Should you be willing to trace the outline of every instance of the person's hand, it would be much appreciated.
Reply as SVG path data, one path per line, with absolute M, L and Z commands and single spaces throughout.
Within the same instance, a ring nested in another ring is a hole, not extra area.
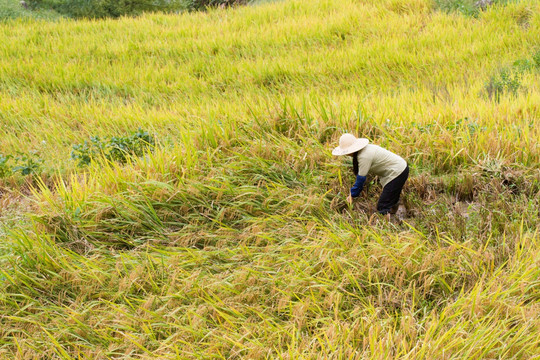
M 353 200 L 352 195 L 348 194 L 350 195 L 347 197 L 347 202 L 348 204 L 352 204 Z

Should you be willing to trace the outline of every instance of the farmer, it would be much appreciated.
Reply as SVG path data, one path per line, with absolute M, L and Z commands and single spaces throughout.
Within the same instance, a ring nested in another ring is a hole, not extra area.
M 378 176 L 383 187 L 382 192 L 377 205 L 377 211 L 381 214 L 385 215 L 395 213 L 398 208 L 398 204 L 401 192 L 409 174 L 409 168 L 405 160 L 399 156 L 377 145 L 369 144 L 369 140 L 364 138 L 357 138 L 353 135 L 348 133 L 341 136 L 339 141 L 339 145 L 331 153 L 338 156 L 345 155 L 353 156 L 353 171 L 356 176 L 356 181 L 350 191 L 347 201 L 351 204 L 354 198 L 358 197 L 363 188 L 368 172 Z

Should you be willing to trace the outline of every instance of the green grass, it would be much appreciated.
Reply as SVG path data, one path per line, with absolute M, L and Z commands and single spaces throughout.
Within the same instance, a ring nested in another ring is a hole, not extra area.
M 490 78 L 524 58 L 533 63 L 540 45 L 540 5 L 534 0 L 489 7 L 475 18 L 440 11 L 428 0 L 341 1 L 292 1 L 182 15 L 156 15 L 96 21 L 7 21 L 0 28 L 0 95 L 1 147 L 3 154 L 34 153 L 43 161 L 41 173 L 23 177 L 20 173 L 2 178 L 0 264 L 0 358 L 208 358 L 529 359 L 539 357 L 539 303 L 540 147 L 538 70 L 523 71 L 516 93 L 502 91 L 496 102 L 485 90 Z M 401 223 L 371 218 L 381 185 L 371 178 L 365 194 L 350 208 L 344 200 L 353 180 L 349 162 L 329 155 L 343 131 L 352 131 L 407 158 L 412 172 L 403 197 L 410 216 Z M 156 137 L 155 150 L 121 163 L 97 158 L 83 169 L 69 157 L 73 147 L 96 135 L 103 139 L 127 137 L 141 127 Z

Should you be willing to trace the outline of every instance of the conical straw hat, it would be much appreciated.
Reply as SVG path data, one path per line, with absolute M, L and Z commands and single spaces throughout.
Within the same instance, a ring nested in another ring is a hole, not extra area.
M 356 138 L 353 134 L 346 133 L 341 136 L 339 142 L 339 146 L 335 148 L 332 152 L 332 154 L 338 156 L 351 154 L 360 150 L 369 144 L 369 140 L 365 138 Z

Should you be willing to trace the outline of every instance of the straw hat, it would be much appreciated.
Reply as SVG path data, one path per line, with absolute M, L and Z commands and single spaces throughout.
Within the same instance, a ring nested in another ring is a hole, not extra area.
M 331 153 L 338 156 L 351 154 L 360 150 L 369 144 L 369 140 L 365 138 L 356 138 L 353 134 L 346 133 L 341 136 L 339 142 L 339 146 L 335 148 Z

